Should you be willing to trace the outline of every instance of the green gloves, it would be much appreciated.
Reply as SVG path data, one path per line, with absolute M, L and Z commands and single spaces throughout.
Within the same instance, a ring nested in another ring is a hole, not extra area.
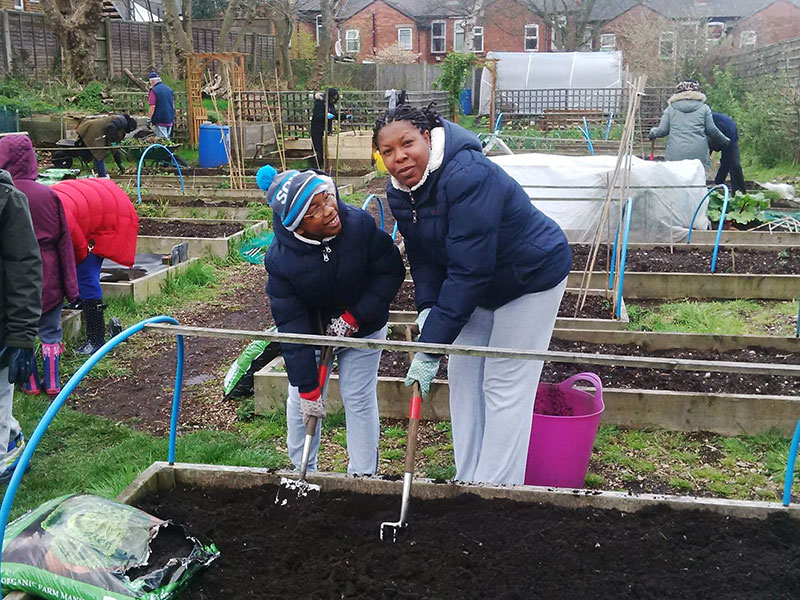
M 415 322 L 421 334 L 425 322 L 432 308 L 426 308 L 421 311 L 416 318 Z
M 418 351 L 414 356 L 405 380 L 405 386 L 410 387 L 415 381 L 419 383 L 423 399 L 427 396 L 434 378 L 438 370 L 441 357 L 427 354 Z

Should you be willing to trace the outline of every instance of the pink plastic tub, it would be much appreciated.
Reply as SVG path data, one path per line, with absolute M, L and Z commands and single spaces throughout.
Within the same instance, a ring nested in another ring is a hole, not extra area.
M 579 373 L 558 384 L 540 383 L 537 390 L 526 469 L 525 484 L 544 486 L 579 488 L 583 486 L 599 422 L 604 409 L 601 380 L 595 373 Z M 594 395 L 574 388 L 576 382 L 587 382 L 595 388 Z

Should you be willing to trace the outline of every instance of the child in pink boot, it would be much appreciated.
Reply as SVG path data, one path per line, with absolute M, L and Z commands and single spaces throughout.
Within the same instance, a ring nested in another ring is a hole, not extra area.
M 44 377 L 40 381 L 37 368 L 23 387 L 24 391 L 31 394 L 40 394 L 43 386 L 46 393 L 53 396 L 60 392 L 59 359 L 63 347 L 62 342 L 61 313 L 64 297 L 72 302 L 78 298 L 78 289 L 74 253 L 65 215 L 61 202 L 58 197 L 50 188 L 36 182 L 38 171 L 36 156 L 28 135 L 19 134 L 0 137 L 0 169 L 6 169 L 11 175 L 14 186 L 26 195 L 42 260 L 42 312 L 39 324 L 38 334 L 42 342 L 43 368 Z

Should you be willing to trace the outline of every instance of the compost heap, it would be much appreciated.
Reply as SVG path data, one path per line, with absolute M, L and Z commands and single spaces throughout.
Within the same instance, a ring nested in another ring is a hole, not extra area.
M 171 522 L 159 519 L 133 507 L 96 496 L 81 494 L 55 498 L 14 521 L 7 529 L 2 554 L 2 594 L 15 590 L 27 592 L 46 599 L 95 600 L 166 600 L 175 596 L 197 572 L 217 558 L 219 554 L 215 546 L 203 546 L 195 539 L 187 536 Z

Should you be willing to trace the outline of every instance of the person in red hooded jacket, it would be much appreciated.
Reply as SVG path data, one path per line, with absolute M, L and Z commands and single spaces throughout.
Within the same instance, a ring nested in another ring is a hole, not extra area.
M 63 350 L 61 320 L 62 307 L 64 298 L 72 302 L 78 298 L 78 288 L 74 255 L 66 218 L 61 202 L 58 197 L 50 188 L 36 182 L 38 171 L 36 156 L 31 141 L 27 135 L 8 135 L 0 138 L 0 168 L 8 171 L 12 178 L 14 186 L 27 197 L 35 234 L 40 248 L 42 263 L 42 312 L 39 324 L 38 334 L 42 342 L 44 385 L 47 394 L 56 395 L 60 392 L 59 369 L 59 357 Z M 41 386 L 37 367 L 23 386 L 24 391 L 31 394 L 40 394 Z
M 75 350 L 79 354 L 93 354 L 105 341 L 104 305 L 100 283 L 100 274 L 103 261 L 106 258 L 130 268 L 134 262 L 138 232 L 139 218 L 127 194 L 110 179 L 88 178 L 62 181 L 52 187 L 62 202 L 66 216 L 75 257 L 80 301 L 87 333 L 87 341 Z

